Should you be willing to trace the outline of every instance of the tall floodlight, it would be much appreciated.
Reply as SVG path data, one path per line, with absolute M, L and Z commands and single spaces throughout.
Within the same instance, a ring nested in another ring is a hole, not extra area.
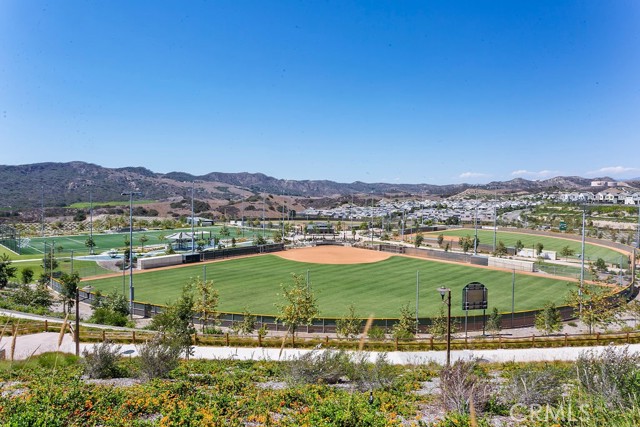
M 192 255 L 194 252 L 194 247 L 195 243 L 194 238 L 194 221 L 195 223 L 194 214 L 194 185 L 195 181 L 192 182 L 191 197 L 191 249 Z
M 140 192 L 132 191 L 127 192 L 122 192 L 121 195 L 125 196 L 129 196 L 130 200 L 130 207 L 129 230 L 130 234 L 129 238 L 129 277 L 130 275 L 129 286 L 130 312 L 131 319 L 133 319 L 134 299 L 133 272 L 133 234 L 132 211 L 132 201 L 134 195 L 140 195 Z
M 579 296 L 582 296 L 582 289 L 584 285 L 584 275 L 585 253 L 585 227 L 586 211 L 587 210 L 583 209 L 582 220 L 582 225 L 581 248 L 581 263 L 580 278 L 579 291 L 578 289 Z M 582 304 L 580 304 L 579 311 L 582 312 Z
M 90 250 L 90 255 L 94 255 L 93 228 L 93 219 L 92 198 L 92 193 L 90 190 L 90 243 L 91 241 Z

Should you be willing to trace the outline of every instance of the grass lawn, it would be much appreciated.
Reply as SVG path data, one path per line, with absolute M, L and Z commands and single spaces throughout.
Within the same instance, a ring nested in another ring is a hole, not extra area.
M 259 256 L 165 270 L 150 271 L 134 275 L 135 297 L 137 301 L 161 304 L 172 301 L 180 294 L 182 287 L 191 277 L 202 276 L 206 265 L 206 278 L 213 281 L 220 294 L 220 310 L 231 312 L 241 312 L 246 306 L 252 313 L 265 314 L 277 314 L 275 303 L 281 303 L 280 284 L 291 284 L 291 273 L 306 275 L 308 270 L 311 284 L 317 296 L 322 317 L 339 317 L 345 314 L 347 305 L 354 303 L 357 311 L 363 318 L 372 313 L 375 317 L 397 317 L 401 306 L 407 304 L 414 310 L 416 299 L 416 271 L 420 272 L 419 315 L 423 317 L 436 315 L 441 306 L 441 298 L 436 288 L 443 286 L 452 288 L 453 305 L 452 310 L 453 315 L 462 315 L 461 304 L 462 289 L 468 282 L 479 281 L 489 288 L 489 306 L 504 312 L 511 312 L 512 274 L 469 266 L 441 263 L 397 256 L 378 263 L 345 265 L 311 264 L 285 260 L 273 255 Z M 542 307 L 549 300 L 561 305 L 570 287 L 566 281 L 516 274 L 516 311 Z M 82 282 L 106 293 L 123 292 L 122 276 Z M 125 291 L 128 292 L 128 276 L 125 280 Z
M 96 263 L 92 261 L 86 261 L 74 260 L 73 265 L 73 271 L 78 273 L 82 278 L 113 273 L 112 271 L 104 269 Z M 15 277 L 16 281 L 20 281 L 21 271 L 26 268 L 31 268 L 34 273 L 34 280 L 37 280 L 43 272 L 42 264 L 42 260 L 14 261 L 12 265 L 18 268 Z M 71 264 L 70 259 L 66 258 L 64 259 L 58 259 L 58 267 L 56 271 L 71 273 Z
M 574 256 L 568 259 L 579 259 L 578 256 L 581 252 L 581 242 L 557 237 L 551 237 L 511 232 L 497 231 L 497 241 L 501 241 L 508 247 L 514 247 L 518 239 L 524 244 L 525 248 L 533 248 L 538 243 L 542 243 L 545 250 L 556 251 L 559 259 L 565 259 L 559 255 L 561 250 L 565 245 L 574 250 Z M 620 259 L 621 253 L 609 248 L 591 244 L 585 242 L 585 260 L 590 261 L 594 261 L 598 258 L 602 258 L 609 263 L 619 263 Z M 435 238 L 439 235 L 460 237 L 468 235 L 472 237 L 476 234 L 473 229 L 456 229 L 443 231 L 424 233 L 425 237 L 430 237 Z M 478 229 L 478 238 L 481 244 L 493 244 L 493 230 Z M 625 255 L 623 255 L 623 266 L 627 266 L 628 263 Z
M 42 256 L 41 255 L 45 249 L 45 243 L 48 249 L 52 243 L 57 248 L 62 247 L 61 253 L 68 256 L 73 249 L 75 255 L 85 255 L 89 253 L 89 249 L 86 247 L 85 243 L 89 236 L 88 233 L 81 235 L 66 235 L 43 238 L 31 238 L 28 247 L 22 249 L 23 256 L 34 255 Z M 94 233 L 93 237 L 96 244 L 94 248 L 94 253 L 100 253 L 115 248 L 125 248 L 125 240 L 129 240 L 129 232 L 120 233 L 100 234 Z M 190 232 L 190 228 L 176 230 L 160 230 L 133 232 L 133 245 L 138 247 L 141 246 L 140 238 L 144 235 L 149 239 L 145 242 L 145 246 L 162 244 L 167 242 L 160 239 L 161 235 L 165 237 L 169 235 L 180 231 L 185 232 Z M 198 227 L 195 229 L 197 237 L 201 235 L 205 239 L 209 237 L 209 232 L 213 236 L 221 237 L 219 234 L 221 226 L 213 226 L 211 227 Z M 233 237 L 239 239 L 243 237 L 242 229 L 229 227 L 230 235 L 222 239 L 230 239 Z M 259 230 L 244 228 L 244 238 L 252 239 L 254 235 L 260 232 Z M 12 255 L 12 259 L 17 259 L 15 255 Z

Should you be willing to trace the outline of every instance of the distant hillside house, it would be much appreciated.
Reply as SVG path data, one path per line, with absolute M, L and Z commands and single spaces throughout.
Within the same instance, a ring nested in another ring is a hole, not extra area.
M 193 221 L 193 225 L 200 226 L 210 226 L 214 225 L 214 220 L 212 219 L 200 217 L 188 217 L 187 216 L 186 221 L 190 226 Z
M 618 182 L 612 181 L 591 181 L 591 184 L 590 182 L 591 187 L 616 187 L 618 186 Z
M 308 224 L 307 227 L 307 233 L 312 234 L 334 234 L 334 230 L 331 224 L 324 222 L 314 222 L 316 223 Z
M 625 198 L 630 194 L 623 190 L 612 188 L 610 189 L 607 189 L 597 193 L 596 197 L 598 202 L 602 202 L 616 204 L 624 202 Z

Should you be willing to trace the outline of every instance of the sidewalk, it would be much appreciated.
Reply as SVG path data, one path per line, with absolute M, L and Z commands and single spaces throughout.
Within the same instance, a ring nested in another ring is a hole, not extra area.
M 601 352 L 606 346 L 596 347 L 574 347 L 519 349 L 483 350 L 472 351 L 466 350 L 451 352 L 451 361 L 472 359 L 477 358 L 485 362 L 499 363 L 504 362 L 561 361 L 574 361 L 583 353 L 590 350 Z M 194 346 L 194 359 L 220 359 L 284 361 L 299 357 L 314 350 L 304 349 L 285 349 L 281 351 L 277 348 L 247 348 Z M 44 332 L 35 334 L 18 336 L 15 342 L 14 360 L 24 360 L 33 355 L 54 351 L 69 353 L 75 353 L 75 345 L 71 337 L 68 333 L 64 335 L 62 343 L 58 348 L 59 333 Z M 444 365 L 446 358 L 446 351 L 420 351 L 418 352 L 386 352 L 389 363 L 398 364 L 420 364 L 432 361 Z M 0 350 L 5 349 L 7 358 L 9 360 L 12 341 L 13 337 L 5 337 L 0 340 Z M 136 357 L 138 353 L 137 345 L 125 344 L 121 346 L 121 353 Z M 84 350 L 90 351 L 96 343 L 80 343 L 80 349 L 81 355 Z M 640 353 L 640 344 L 633 344 L 628 346 L 630 353 Z M 365 352 L 368 356 L 370 361 L 375 362 L 380 352 Z

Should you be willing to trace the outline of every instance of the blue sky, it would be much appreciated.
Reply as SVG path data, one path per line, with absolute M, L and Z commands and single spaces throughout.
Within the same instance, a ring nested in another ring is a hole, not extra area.
M 74 1 L 0 0 L 0 165 L 81 160 L 109 167 L 144 166 L 156 172 L 182 171 L 198 175 L 210 172 L 260 172 L 282 179 L 327 179 L 341 182 L 478 183 L 517 178 L 540 179 L 560 175 L 640 177 L 640 2 L 634 1 L 300 1 Z

